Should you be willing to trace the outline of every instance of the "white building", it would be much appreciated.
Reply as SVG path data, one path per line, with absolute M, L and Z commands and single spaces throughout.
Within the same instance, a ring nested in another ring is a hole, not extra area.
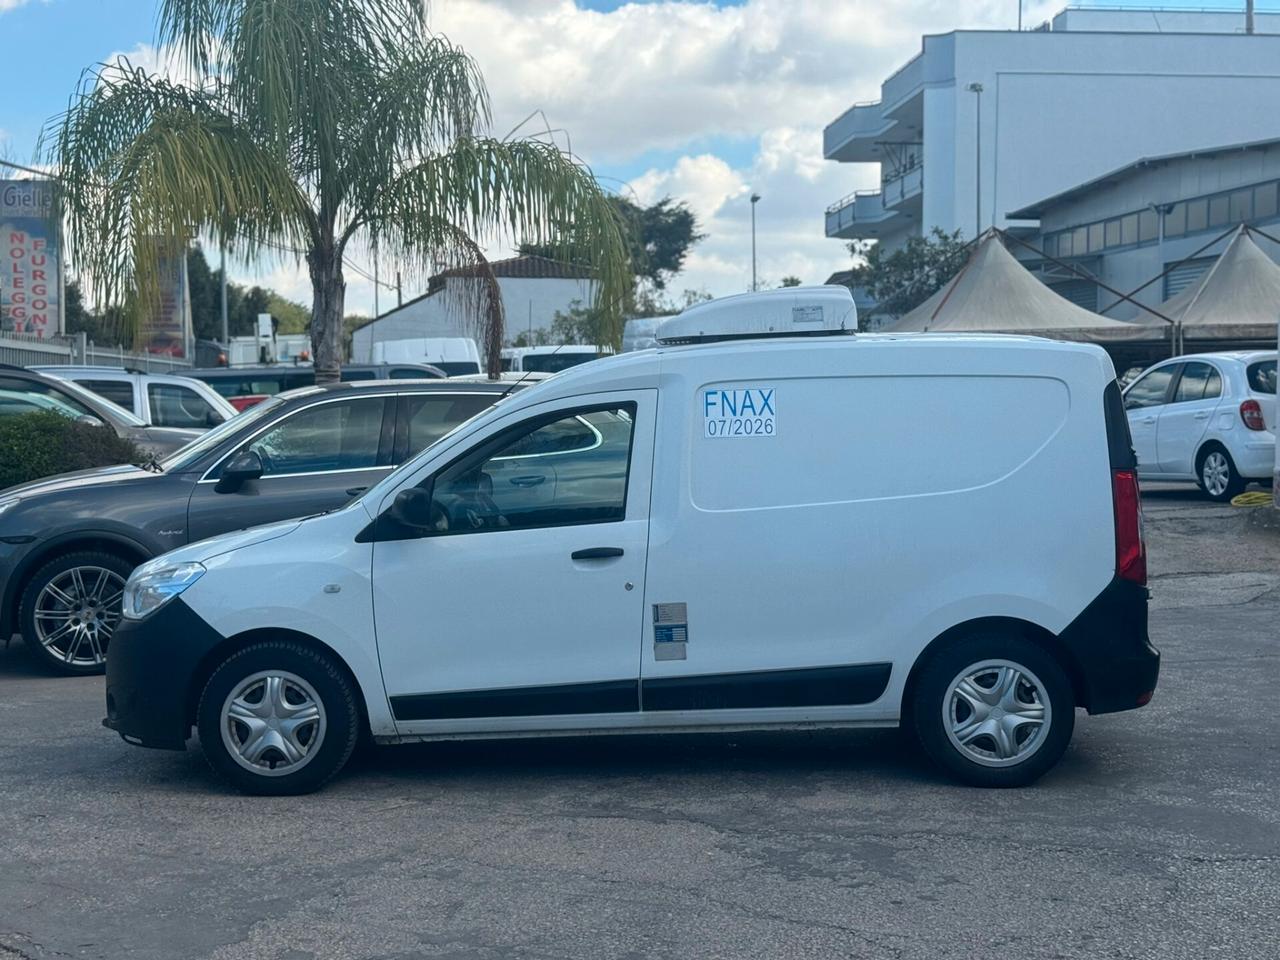
M 1130 294 L 1140 303 L 1154 308 L 1186 288 L 1204 274 L 1229 244 L 1234 227 L 1243 223 L 1259 229 L 1251 238 L 1273 260 L 1280 260 L 1280 246 L 1264 236 L 1280 237 L 1280 142 L 1280 138 L 1138 159 L 1056 194 L 1005 213 L 1012 221 L 1039 220 L 1039 230 L 1026 236 L 1028 247 L 1015 246 L 1012 252 L 1056 291 L 1081 306 L 1118 319 L 1150 319 L 1151 315 L 1105 289 Z M 1101 285 L 1077 274 L 1071 267 L 1098 279 Z M 1280 116 L 1269 127 L 1280 135 Z
M 1067 9 L 1039 29 L 1028 31 L 960 31 L 924 37 L 921 52 L 883 82 L 878 102 L 854 105 L 824 130 L 824 155 L 837 162 L 880 165 L 880 188 L 853 193 L 831 205 L 826 214 L 826 235 L 846 239 L 874 238 L 893 246 L 936 227 L 971 237 L 990 225 L 1009 226 L 1012 212 L 1142 158 L 1257 140 L 1277 131 L 1276 103 L 1280 103 L 1280 14 L 1257 13 L 1254 35 L 1244 35 L 1243 2 L 1240 13 L 1122 9 Z
M 490 263 L 500 287 L 506 321 L 505 340 L 509 343 L 522 333 L 548 329 L 557 312 L 568 312 L 576 304 L 588 307 L 594 299 L 596 286 L 588 268 L 567 264 L 536 256 L 522 256 Z M 444 271 L 430 279 L 427 293 L 384 313 L 353 331 L 351 361 L 372 362 L 373 343 L 414 338 L 459 337 L 477 337 L 474 322 L 460 308 L 467 285 L 475 284 L 478 272 L 474 267 Z

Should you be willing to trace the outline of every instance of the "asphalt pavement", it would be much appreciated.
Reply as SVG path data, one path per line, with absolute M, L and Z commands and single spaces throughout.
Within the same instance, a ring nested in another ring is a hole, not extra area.
M 1280 948 L 1280 532 L 1256 512 L 1210 505 L 1186 487 L 1153 487 L 1143 495 L 1153 577 L 1152 635 L 1164 655 L 1160 688 L 1148 709 L 1079 720 L 1064 761 L 1035 787 L 1014 791 L 971 790 L 947 783 L 895 732 L 525 740 L 412 746 L 372 751 L 322 794 L 302 798 L 258 799 L 227 792 L 194 749 L 184 755 L 134 749 L 103 728 L 101 678 L 52 679 L 30 666 L 18 646 L 0 652 L 0 959 L 69 957 L 192 960 L 384 958 L 928 958 L 1276 958 Z

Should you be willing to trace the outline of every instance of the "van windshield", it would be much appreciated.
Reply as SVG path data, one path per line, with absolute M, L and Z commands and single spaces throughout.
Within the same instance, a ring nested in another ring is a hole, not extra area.
M 598 354 L 591 352 L 575 352 L 554 354 L 556 353 L 526 355 L 523 359 L 523 371 L 530 372 L 557 373 L 574 366 L 596 359 Z
M 1249 386 L 1252 392 L 1275 395 L 1277 391 L 1277 361 L 1273 359 L 1250 364 L 1247 368 L 1247 375 Z

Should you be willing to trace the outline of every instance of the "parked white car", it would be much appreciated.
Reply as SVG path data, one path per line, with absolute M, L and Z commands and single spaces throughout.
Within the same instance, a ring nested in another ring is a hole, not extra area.
M 573 344 L 560 344 L 531 347 L 517 347 L 505 348 L 501 350 L 502 371 L 507 372 L 536 372 L 553 374 L 612 353 L 611 348 Z
M 107 662 L 107 723 L 132 744 L 183 749 L 193 725 L 213 767 L 244 790 L 264 794 L 312 790 L 340 771 L 361 735 L 379 742 L 581 733 L 887 726 L 907 723 L 940 766 L 967 783 L 1007 787 L 1032 782 L 1062 756 L 1080 707 L 1099 714 L 1145 706 L 1156 686 L 1160 654 L 1148 643 L 1146 572 L 1135 467 L 1113 364 L 1099 347 L 1028 338 L 858 335 L 847 288 L 773 290 L 700 305 L 664 324 L 661 347 L 582 364 L 508 397 L 445 436 L 342 510 L 212 538 L 159 557 L 132 573 Z
M 204 430 L 219 425 L 237 414 L 236 408 L 203 381 L 177 375 L 150 373 L 100 366 L 50 366 L 31 367 L 43 373 L 76 383 L 132 412 L 149 426 Z
M 1195 481 L 1210 499 L 1224 503 L 1240 493 L 1250 481 L 1269 482 L 1274 470 L 1276 415 L 1277 352 L 1273 351 L 1244 351 L 1186 355 L 1163 361 L 1143 372 L 1123 392 L 1141 480 Z

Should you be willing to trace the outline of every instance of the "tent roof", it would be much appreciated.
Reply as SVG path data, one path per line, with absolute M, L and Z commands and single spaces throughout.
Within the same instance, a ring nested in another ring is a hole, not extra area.
M 883 329 L 889 332 L 983 332 L 1034 335 L 1060 339 L 1094 342 L 1162 339 L 1165 330 L 1101 316 L 1066 300 L 1030 274 L 1005 248 L 993 231 L 980 241 L 965 266 L 929 299 Z
M 1280 267 L 1252 240 L 1247 229 L 1241 226 L 1223 253 L 1196 283 L 1164 302 L 1159 309 L 1172 320 L 1181 323 L 1185 337 L 1195 338 L 1244 339 L 1275 339 L 1280 318 Z

